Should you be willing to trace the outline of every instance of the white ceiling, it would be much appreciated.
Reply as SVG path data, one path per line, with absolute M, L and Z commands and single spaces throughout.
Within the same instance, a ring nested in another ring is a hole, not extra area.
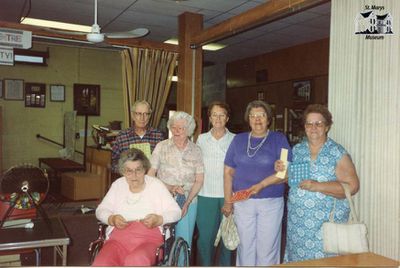
M 204 18 L 204 28 L 210 27 L 227 19 L 257 6 L 270 0 L 183 0 L 179 1 L 173 0 L 98 0 L 98 23 L 102 28 L 102 32 L 125 31 L 141 27 L 148 28 L 151 32 L 143 39 L 163 42 L 172 37 L 178 37 L 178 22 L 177 17 L 185 11 L 203 14 Z M 204 60 L 219 63 L 227 62 L 260 54 L 295 45 L 329 37 L 330 21 L 330 2 L 302 12 L 220 41 L 228 46 L 220 51 L 204 53 Z M 89 25 L 93 25 L 94 15 L 94 0 L 0 0 L 0 20 L 18 22 L 21 16 Z

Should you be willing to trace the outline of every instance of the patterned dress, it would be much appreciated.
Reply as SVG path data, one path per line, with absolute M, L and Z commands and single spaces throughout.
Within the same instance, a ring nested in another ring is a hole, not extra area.
M 329 220 L 329 215 L 333 206 L 334 197 L 318 192 L 312 192 L 298 188 L 298 184 L 291 182 L 290 169 L 289 167 L 289 185 L 288 212 L 287 235 L 285 255 L 284 262 L 290 262 L 329 257 L 335 255 L 324 253 L 323 249 L 322 232 L 321 228 L 323 223 Z M 319 182 L 335 181 L 337 179 L 335 172 L 338 161 L 348 152 L 345 149 L 330 138 L 329 137 L 319 152 L 316 160 L 312 160 L 307 139 L 293 148 L 293 160 L 292 164 L 301 163 L 310 163 L 310 178 Z M 337 199 L 334 218 L 336 222 L 347 222 L 349 214 L 349 207 L 348 202 L 344 199 Z

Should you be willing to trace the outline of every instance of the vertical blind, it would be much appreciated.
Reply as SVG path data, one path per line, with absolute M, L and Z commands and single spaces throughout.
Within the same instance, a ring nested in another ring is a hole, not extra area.
M 400 0 L 380 0 L 364 1 L 332 0 L 331 7 L 330 59 L 329 70 L 329 108 L 333 115 L 334 124 L 329 136 L 344 146 L 349 152 L 355 164 L 360 180 L 360 190 L 355 198 L 360 217 L 369 228 L 370 251 L 395 259 L 400 259 L 400 42 L 399 38 L 400 30 Z M 368 39 L 367 34 L 355 34 L 357 23 L 356 17 L 365 10 L 366 5 L 384 7 L 380 10 L 376 9 L 372 10 L 378 15 L 390 14 L 393 19 L 393 34 L 371 35 L 384 37 L 381 39 Z

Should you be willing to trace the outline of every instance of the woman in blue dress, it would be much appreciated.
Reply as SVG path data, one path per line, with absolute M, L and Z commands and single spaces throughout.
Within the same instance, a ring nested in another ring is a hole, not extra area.
M 339 144 L 326 136 L 332 124 L 332 115 L 324 105 L 314 104 L 308 106 L 303 115 L 306 137 L 304 141 L 293 147 L 293 160 L 289 168 L 289 186 L 287 236 L 286 247 L 284 261 L 289 262 L 328 257 L 334 255 L 324 253 L 321 227 L 323 223 L 329 220 L 329 215 L 332 209 L 335 197 L 337 199 L 335 213 L 335 222 L 347 222 L 349 215 L 349 205 L 345 198 L 344 191 L 340 183 L 348 183 L 352 194 L 358 193 L 359 181 L 354 165 L 348 152 Z

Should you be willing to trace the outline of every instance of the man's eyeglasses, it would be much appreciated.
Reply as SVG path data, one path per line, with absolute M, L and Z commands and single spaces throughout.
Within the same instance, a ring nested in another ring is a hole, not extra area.
M 261 118 L 265 118 L 267 116 L 266 113 L 262 112 L 260 113 L 255 113 L 249 114 L 249 118 L 252 119 Z
M 131 175 L 135 174 L 136 175 L 140 175 L 144 173 L 145 171 L 144 167 L 139 167 L 135 169 L 125 168 L 124 171 L 124 175 Z
M 320 128 L 324 127 L 325 125 L 325 121 L 315 121 L 313 122 L 309 121 L 305 123 L 305 127 L 307 128 L 311 128 L 315 126 L 315 127 Z
M 146 118 L 150 116 L 152 114 L 150 113 L 144 113 L 138 112 L 134 112 L 134 115 L 137 117 L 146 117 Z

